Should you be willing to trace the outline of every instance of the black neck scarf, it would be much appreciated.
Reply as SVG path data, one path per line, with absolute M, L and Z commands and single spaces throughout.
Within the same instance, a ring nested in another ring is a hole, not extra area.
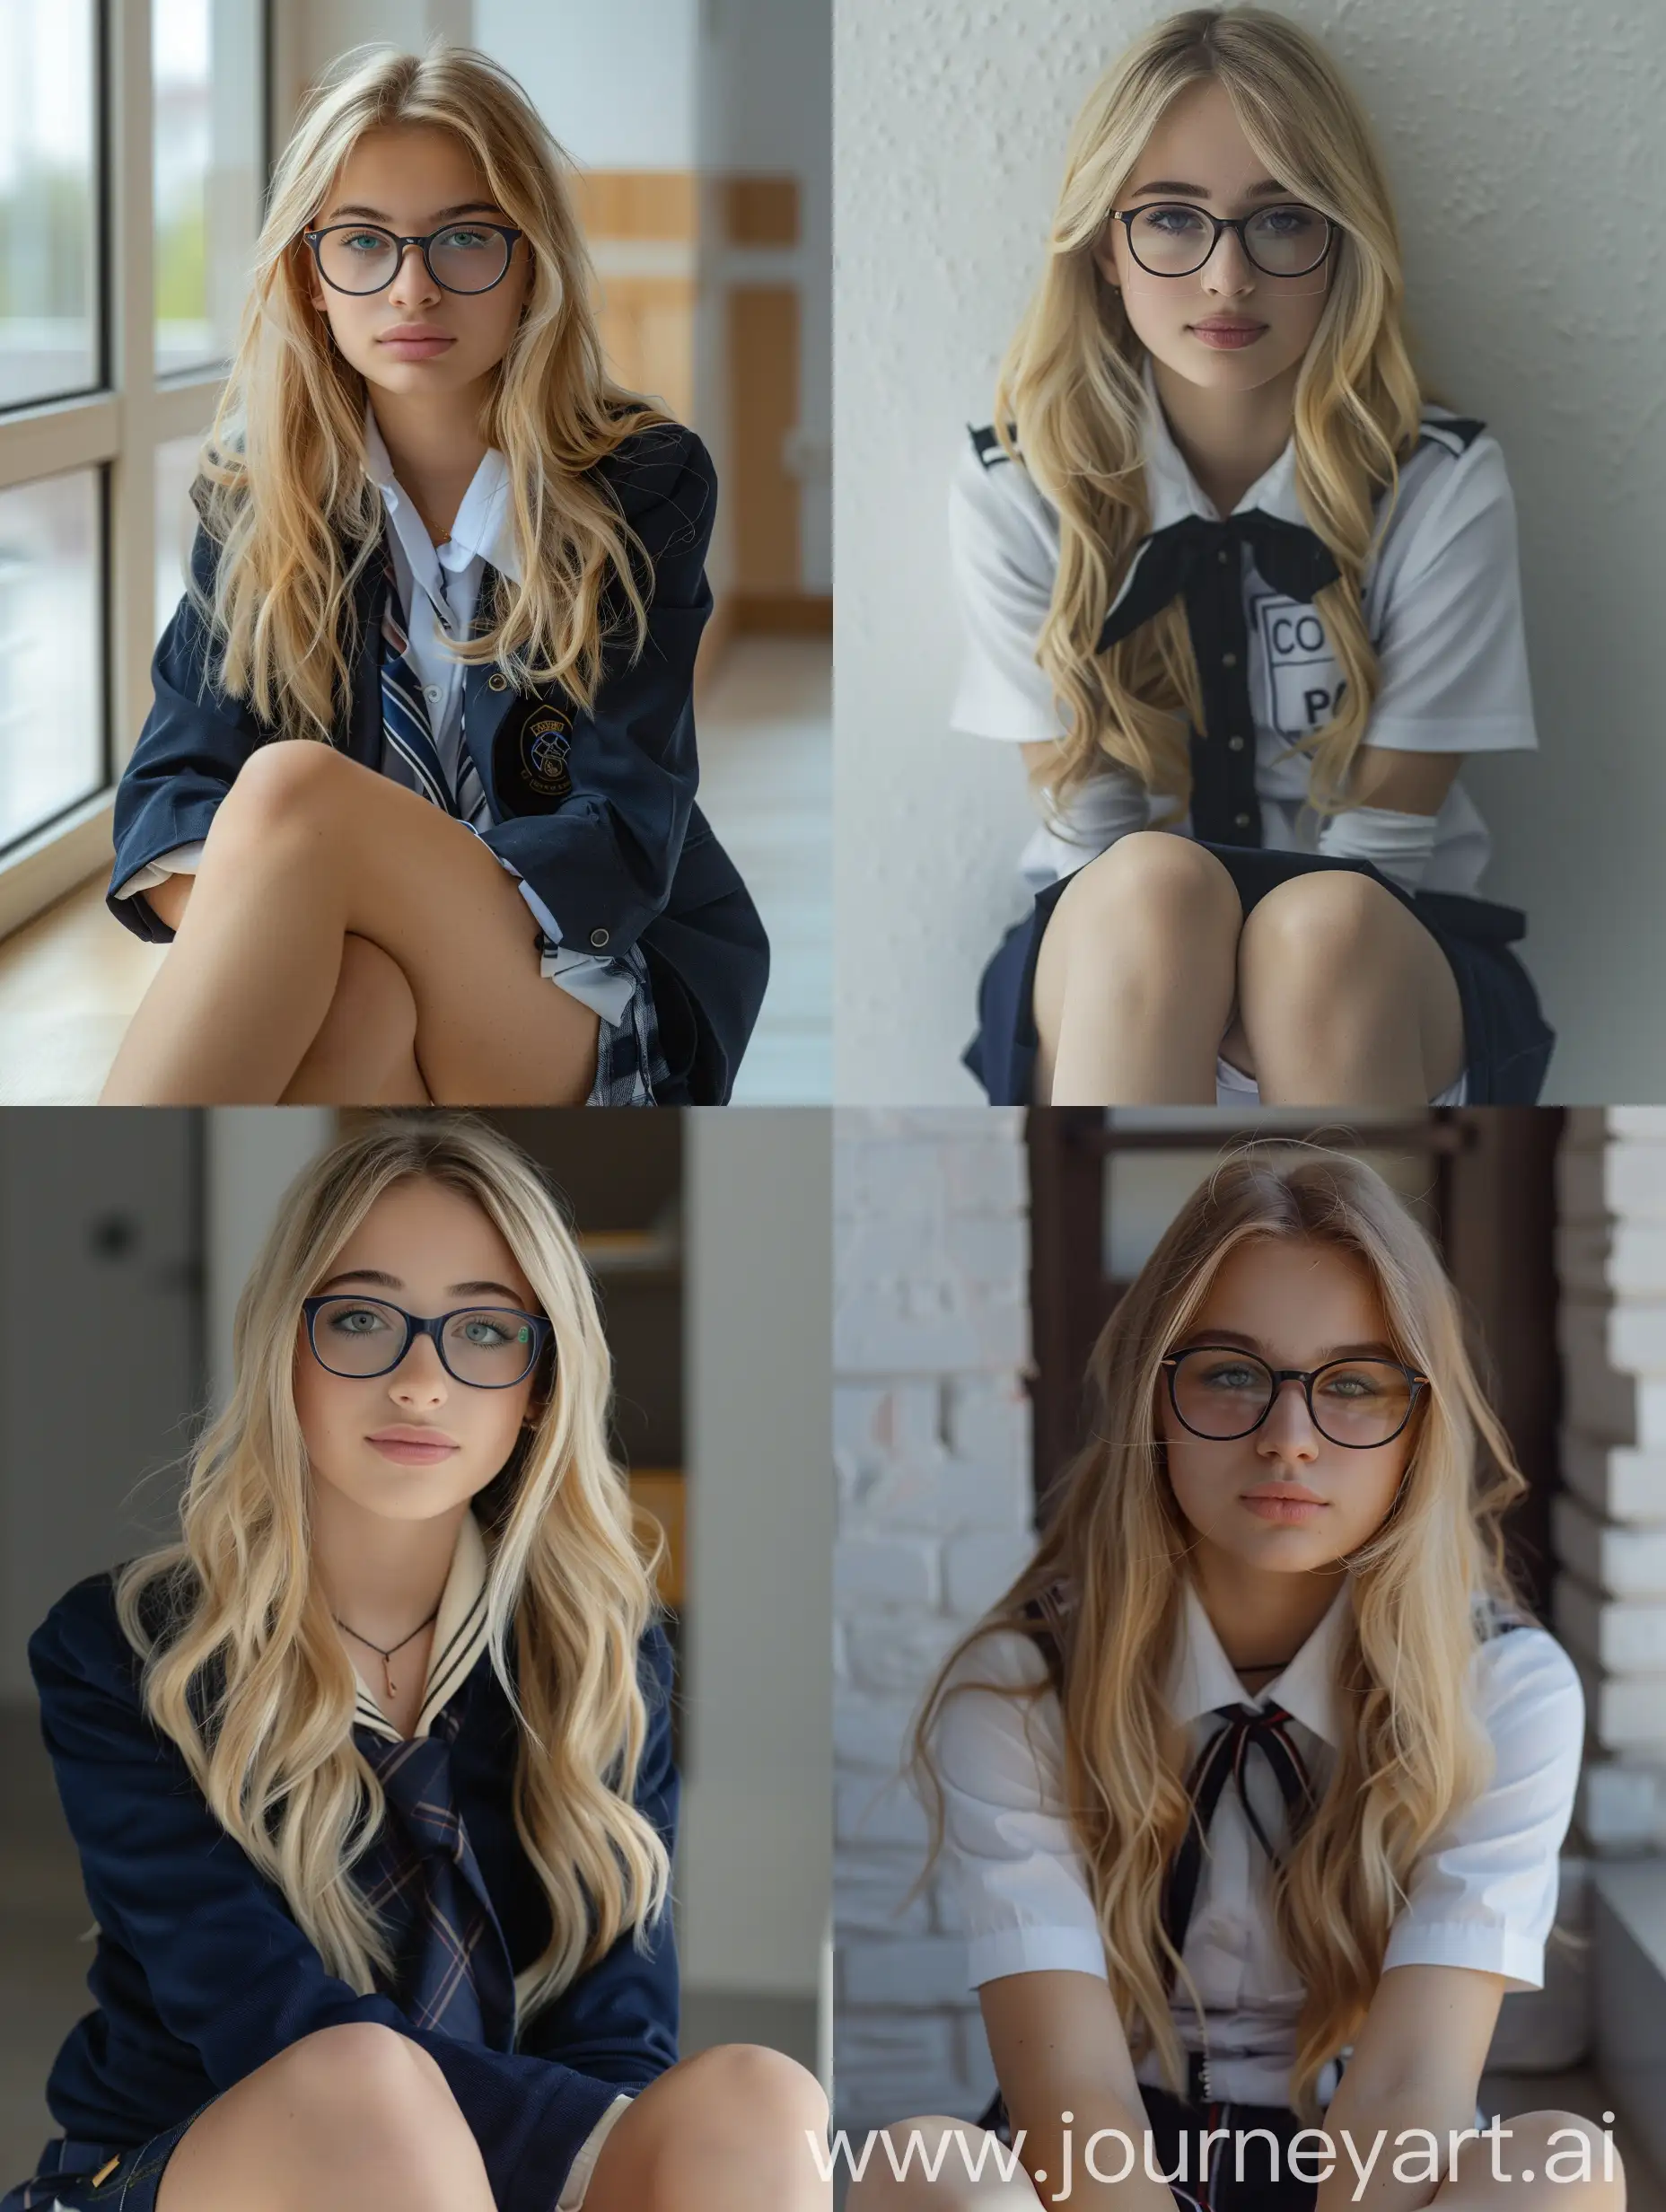
M 1096 649 L 1102 654 L 1179 597 L 1183 601 L 1200 681 L 1204 727 L 1190 733 L 1193 835 L 1205 842 L 1259 847 L 1262 843 L 1261 819 L 1255 786 L 1255 727 L 1248 681 L 1249 642 L 1243 600 L 1241 548 L 1248 545 L 1258 575 L 1285 598 L 1306 604 L 1340 573 L 1329 551 L 1313 531 L 1253 508 L 1217 522 L 1194 514 L 1154 532 L 1145 541 L 1127 591 L 1105 619 Z

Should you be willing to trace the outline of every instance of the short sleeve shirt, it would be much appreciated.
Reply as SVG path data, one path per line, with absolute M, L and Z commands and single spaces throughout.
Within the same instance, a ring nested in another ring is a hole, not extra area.
M 1363 611 L 1381 672 L 1366 739 L 1388 750 L 1460 753 L 1535 748 L 1512 495 L 1499 444 L 1479 426 L 1428 405 L 1418 445 L 1402 465 L 1398 494 L 1363 579 Z M 950 548 L 966 644 L 951 717 L 954 728 L 1010 742 L 1049 742 L 1065 733 L 1058 702 L 1034 656 L 1057 575 L 1059 515 L 1030 476 L 987 432 L 965 441 L 951 483 Z M 1305 804 L 1311 759 L 1289 749 L 1330 718 L 1344 678 L 1315 609 L 1281 595 L 1257 575 L 1247 546 L 1241 554 L 1263 842 L 1269 850 L 1314 850 L 1321 821 Z M 1153 532 L 1192 514 L 1219 520 L 1169 432 L 1147 361 L 1144 460 Z M 1439 812 L 1427 889 L 1476 894 L 1491 846 L 1481 817 L 1459 780 Z M 1101 826 L 1112 813 L 1122 830 L 1171 811 L 1172 794 L 1147 794 L 1129 773 L 1109 769 L 1082 802 Z M 1303 526 L 1293 441 L 1238 504 Z M 1091 856 L 1043 831 L 1025 853 L 1024 873 L 1037 890 Z M 1118 594 L 1128 590 L 1147 540 L 1136 551 Z M 1090 826 L 1081 833 L 1092 850 L 1104 845 Z
M 1476 1652 L 1470 1685 L 1475 1711 L 1494 1751 L 1494 1775 L 1480 1795 L 1450 1821 L 1418 1861 L 1389 1938 L 1383 1970 L 1416 1963 L 1462 1967 L 1503 1975 L 1513 1988 L 1539 1988 L 1557 1899 L 1559 1850 L 1572 1816 L 1583 1736 L 1583 1696 L 1574 1665 L 1548 1633 L 1529 1626 L 1493 1638 Z M 1029 1690 L 1029 1697 L 969 1686 L 945 1700 L 934 1743 L 944 1794 L 946 1862 L 966 1927 L 971 1986 L 1018 1972 L 1071 1970 L 1109 1979 L 1087 1873 L 1064 1807 L 1062 1716 L 1039 1651 L 1028 1638 L 1008 1633 L 982 1641 L 960 1663 L 960 1681 Z M 1183 2047 L 1207 2052 L 1214 2099 L 1287 2105 L 1303 1988 L 1276 1944 L 1267 1893 L 1265 1859 L 1230 1786 L 1214 1814 L 1182 1955 L 1205 2007 L 1201 2022 L 1177 1980 L 1171 2013 Z M 1189 1585 L 1166 1689 L 1171 1711 L 1187 1726 L 1188 1761 L 1220 1727 L 1212 1709 L 1230 1703 L 1278 1704 L 1293 1716 L 1288 1732 L 1320 1790 L 1332 1772 L 1341 1725 L 1331 1672 L 1351 1598 L 1347 1586 L 1282 1674 L 1252 1697 L 1244 1691 L 1195 1591 Z M 1252 1804 L 1270 1837 L 1285 1828 L 1284 1803 L 1261 1759 L 1245 1762 Z M 1150 2050 L 1136 2065 L 1141 2082 L 1162 2085 L 1160 2059 Z

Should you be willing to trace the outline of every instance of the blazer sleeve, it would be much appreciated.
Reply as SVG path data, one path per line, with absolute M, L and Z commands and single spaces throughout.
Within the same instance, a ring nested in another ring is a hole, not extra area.
M 118 890 L 152 860 L 206 837 L 214 814 L 250 753 L 269 734 L 245 702 L 222 693 L 213 680 L 209 628 L 187 594 L 159 640 L 152 663 L 153 705 L 116 790 L 113 828 L 115 862 L 105 902 L 123 926 L 151 943 L 170 943 L 174 933 L 153 910 L 142 890 L 122 898 Z M 212 592 L 217 554 L 215 541 L 199 523 L 189 556 L 193 575 L 206 594 Z
M 139 1663 L 120 1629 L 108 1576 L 82 1584 L 52 1611 L 28 1646 L 45 1736 L 94 1917 L 140 1963 L 162 2025 L 194 2050 L 217 2092 L 229 2087 L 309 2032 L 345 2022 L 378 2023 L 412 2039 L 436 2061 L 477 2141 L 501 2212 L 551 2212 L 573 2155 L 618 2094 L 613 2085 L 539 2056 L 494 2050 L 417 2027 L 385 1996 L 362 1995 L 328 1971 L 281 1897 L 213 1816 L 176 1747 L 152 1726 L 139 1701 Z
M 620 956 L 667 905 L 699 781 L 691 687 L 697 645 L 714 602 L 704 568 L 716 506 L 716 482 L 709 454 L 695 433 L 671 426 L 640 434 L 599 467 L 651 565 L 646 643 L 632 661 L 629 637 L 608 649 L 594 706 L 574 715 L 567 760 L 574 790 L 554 812 L 511 816 L 481 833 L 495 853 L 512 864 L 557 919 L 564 944 Z
M 679 1997 L 677 1961 L 669 1908 L 640 1941 L 630 1934 L 621 1936 L 599 1962 L 529 2022 L 522 2032 L 519 2047 L 627 2091 L 643 2088 L 677 2061 Z M 651 1721 L 633 1800 L 656 1830 L 670 1852 L 674 1849 L 680 1782 L 672 1758 L 672 1661 L 665 1636 L 656 1627 L 644 1642 L 642 1672 Z

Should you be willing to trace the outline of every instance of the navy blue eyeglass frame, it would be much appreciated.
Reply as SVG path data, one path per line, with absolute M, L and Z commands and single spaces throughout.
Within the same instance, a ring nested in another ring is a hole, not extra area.
M 1378 1449 L 1403 1433 L 1419 1402 L 1421 1393 L 1428 1387 L 1428 1377 L 1403 1363 L 1370 1355 L 1370 1363 L 1396 1368 L 1410 1384 L 1410 1396 L 1404 1418 L 1390 1435 L 1365 1445 L 1335 1437 L 1324 1427 L 1313 1405 L 1313 1387 L 1317 1378 L 1335 1367 L 1366 1364 L 1361 1359 L 1336 1359 L 1311 1371 L 1272 1369 L 1266 1361 L 1241 1346 L 1208 1343 L 1187 1346 L 1181 1353 L 1167 1356 L 1159 1363 L 1166 1372 L 1170 1402 L 1177 1418 L 1190 1433 L 1208 1441 L 1237 1441 L 1255 1432 L 1269 1416 L 1284 1382 L 1294 1379 L 1302 1383 L 1310 1418 L 1318 1432 L 1339 1449 Z M 1177 1371 L 1182 1360 L 1195 1353 L 1225 1352 L 1260 1366 L 1272 1381 L 1272 1388 L 1260 1417 L 1247 1428 L 1226 1437 L 1194 1428 L 1180 1410 L 1176 1390 Z
M 533 1370 L 547 1341 L 553 1339 L 553 1324 L 546 1318 L 517 1309 L 469 1305 L 429 1319 L 415 1315 L 380 1297 L 333 1293 L 317 1295 L 302 1300 L 310 1346 L 320 1366 L 343 1379 L 373 1379 L 394 1371 L 408 1354 L 417 1335 L 429 1336 L 447 1373 L 465 1387 L 493 1389 L 513 1387 Z M 516 1376 L 503 1383 L 484 1383 L 457 1374 L 447 1358 L 442 1335 L 446 1322 L 460 1314 L 510 1314 L 531 1326 L 534 1347 L 525 1368 Z M 405 1338 L 393 1359 L 382 1369 L 343 1376 L 325 1361 L 316 1344 L 315 1321 L 318 1312 L 325 1305 L 342 1303 L 381 1307 L 399 1314 L 406 1327 Z
M 454 222 L 425 237 L 418 235 L 399 236 L 381 224 L 367 222 L 338 224 L 303 232 L 302 238 L 311 248 L 321 281 L 346 296 L 370 297 L 390 285 L 403 267 L 405 249 L 413 244 L 420 248 L 428 275 L 438 286 L 459 296 L 481 296 L 502 282 L 512 266 L 514 243 L 526 234 L 520 228 L 487 222 Z M 429 250 L 434 240 L 450 230 L 467 229 L 495 232 L 508 241 L 504 268 L 491 284 L 471 291 L 448 285 L 434 271 Z M 383 283 L 361 292 L 336 284 L 324 270 L 321 257 L 321 241 L 337 231 L 374 231 L 395 242 L 398 255 L 394 269 Z
M 1220 218 L 1196 204 L 1159 199 L 1123 211 L 1113 211 L 1113 218 L 1124 225 L 1129 250 L 1137 265 L 1146 273 L 1176 279 L 1199 273 L 1207 264 L 1218 246 L 1223 231 L 1234 231 L 1248 260 L 1261 273 L 1278 278 L 1309 275 L 1329 257 L 1339 226 L 1317 209 L 1308 209 L 1325 224 L 1325 243 L 1320 255 L 1303 269 L 1280 271 L 1268 269 L 1257 258 L 1248 240 L 1247 226 L 1263 215 L 1278 211 L 1278 206 L 1257 210 L 1255 215 L 1245 218 Z M 1196 214 L 1214 226 L 1207 250 L 1194 267 L 1182 272 L 1153 269 L 1141 259 L 1133 240 L 1132 223 L 1139 215 L 1159 207 L 1173 206 Z M 1277 205 L 1306 207 L 1307 204 L 1293 200 Z

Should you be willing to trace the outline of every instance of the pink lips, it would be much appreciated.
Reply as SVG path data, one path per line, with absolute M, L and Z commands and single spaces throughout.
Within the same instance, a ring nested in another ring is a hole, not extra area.
M 426 359 L 448 350 L 454 342 L 451 338 L 386 338 L 378 341 L 382 347 L 398 357 L 414 360 Z
M 1255 323 L 1241 324 L 1217 322 L 1189 325 L 1192 335 L 1215 350 L 1240 350 L 1251 345 L 1265 334 L 1267 326 Z
M 452 1455 L 459 1447 L 449 1440 L 423 1441 L 408 1435 L 373 1435 L 367 1439 L 380 1453 L 399 1463 L 419 1465 L 435 1464 Z
M 1273 1486 L 1241 1495 L 1241 1501 L 1249 1510 L 1264 1518 L 1286 1523 L 1302 1523 L 1328 1509 L 1325 1501 L 1304 1490 L 1301 1485 Z

